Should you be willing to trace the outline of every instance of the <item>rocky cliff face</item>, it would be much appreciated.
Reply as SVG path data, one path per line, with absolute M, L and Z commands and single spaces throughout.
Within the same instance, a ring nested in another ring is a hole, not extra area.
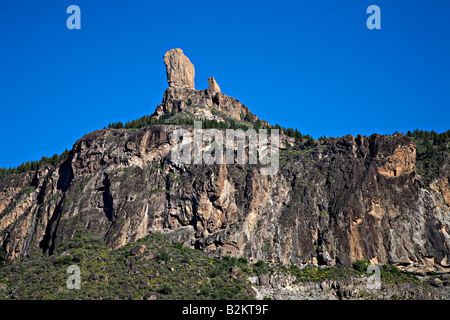
M 300 247 L 296 252 L 296 259 L 306 260 L 310 255 L 313 263 L 328 264 L 338 262 L 347 266 L 355 259 L 365 258 L 376 264 L 394 264 L 411 271 L 448 270 L 449 248 L 449 207 L 445 200 L 444 193 L 422 188 L 415 169 L 416 150 L 414 144 L 406 137 L 400 134 L 392 137 L 373 135 L 368 138 L 347 136 L 343 138 L 330 140 L 323 146 L 313 150 L 306 156 L 300 152 L 297 159 L 289 161 L 284 170 L 292 182 L 292 190 L 299 195 L 288 205 L 281 218 L 284 225 L 285 235 L 291 233 L 290 226 L 295 225 L 303 229 L 302 236 L 291 241 L 291 248 Z M 448 181 L 448 176 L 444 176 L 439 181 Z
M 50 253 L 58 242 L 71 238 L 78 231 L 102 237 L 112 249 L 138 240 L 152 232 L 170 233 L 174 239 L 217 256 L 232 255 L 285 264 L 341 265 L 350 266 L 352 261 L 363 258 L 379 264 L 390 263 L 411 271 L 446 271 L 449 267 L 449 228 L 448 177 L 441 177 L 427 189 L 421 187 L 415 169 L 415 149 L 409 138 L 399 135 L 392 137 L 379 136 L 332 139 L 314 148 L 306 149 L 288 147 L 282 154 L 287 160 L 275 176 L 261 176 L 256 165 L 178 165 L 171 162 L 170 151 L 173 145 L 169 135 L 175 126 L 153 126 L 137 130 L 104 130 L 93 132 L 76 142 L 67 160 L 55 167 L 47 166 L 36 173 L 10 177 L 0 182 L 1 240 L 9 261 L 21 257 L 30 250 L 39 248 Z
M 404 135 L 332 138 L 313 146 L 305 142 L 295 143 L 284 136 L 282 144 L 280 170 L 273 176 L 261 176 L 257 165 L 180 165 L 172 162 L 170 151 L 175 145 L 170 136 L 176 126 L 162 125 L 136 129 L 108 129 L 92 132 L 75 143 L 67 159 L 55 166 L 48 165 L 37 171 L 8 177 L 0 181 L 0 242 L 8 262 L 19 259 L 32 250 L 41 250 L 51 254 L 58 243 L 72 237 L 76 233 L 87 233 L 102 238 L 110 248 L 117 248 L 156 232 L 169 234 L 170 238 L 215 256 L 231 255 L 287 265 L 337 265 L 350 266 L 354 260 L 364 258 L 379 264 L 390 263 L 409 271 L 422 272 L 433 271 L 448 272 L 450 265 L 450 182 L 449 157 L 442 163 L 440 173 L 429 186 L 422 185 L 417 168 L 415 144 Z M 175 108 L 183 109 L 188 100 L 193 104 L 216 107 L 237 119 L 248 110 L 236 100 L 216 91 L 213 97 L 210 89 L 198 91 L 191 87 L 174 87 L 167 88 L 163 104 L 157 107 L 156 116 Z M 185 126 L 191 133 L 193 126 Z

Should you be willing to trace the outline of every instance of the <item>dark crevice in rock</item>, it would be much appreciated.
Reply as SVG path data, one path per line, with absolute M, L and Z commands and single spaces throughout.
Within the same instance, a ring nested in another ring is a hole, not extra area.
M 49 256 L 52 254 L 55 248 L 55 242 L 57 235 L 57 231 L 59 224 L 60 219 L 62 212 L 62 204 L 64 203 L 65 195 L 60 203 L 58 203 L 47 225 L 44 237 L 40 242 L 39 246 L 45 255 L 46 252 Z
M 114 210 L 113 203 L 113 198 L 110 190 L 111 184 L 107 174 L 105 172 L 104 177 L 104 178 L 102 182 L 104 186 L 99 188 L 99 191 L 102 191 L 103 205 L 103 210 L 108 221 L 113 221 Z
M 68 158 L 60 165 L 59 170 L 59 179 L 57 183 L 57 188 L 65 192 L 67 191 L 74 177 L 74 173 L 72 167 L 72 161 L 74 156 L 74 152 L 70 150 Z

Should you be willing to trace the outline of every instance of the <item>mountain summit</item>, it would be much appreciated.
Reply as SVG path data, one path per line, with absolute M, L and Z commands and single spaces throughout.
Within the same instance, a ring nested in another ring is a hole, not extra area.
M 211 120 L 222 122 L 228 122 L 231 118 L 237 121 L 238 124 L 251 127 L 256 123 L 260 126 L 267 127 L 270 125 L 265 121 L 260 119 L 238 100 L 222 93 L 214 77 L 208 79 L 209 88 L 202 90 L 196 90 L 194 82 L 195 74 L 195 69 L 188 57 L 186 57 L 181 49 L 171 49 L 164 55 L 164 59 L 169 87 L 165 92 L 162 104 L 158 105 L 152 117 L 158 119 L 162 116 L 173 115 L 173 120 L 182 119 L 188 119 Z

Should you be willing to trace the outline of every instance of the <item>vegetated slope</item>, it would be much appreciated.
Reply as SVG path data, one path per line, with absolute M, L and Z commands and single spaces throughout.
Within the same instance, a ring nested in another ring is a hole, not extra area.
M 179 242 L 168 242 L 165 235 L 153 234 L 136 242 L 117 249 L 108 249 L 102 240 L 81 234 L 75 234 L 71 240 L 59 243 L 53 255 L 45 257 L 41 252 L 36 252 L 14 264 L 0 269 L 0 299 L 32 299 L 37 300 L 60 299 L 131 299 L 135 300 L 178 299 L 217 299 L 221 300 L 267 298 L 278 299 L 283 298 L 306 299 L 362 299 L 385 298 L 405 299 L 418 298 L 445 298 L 445 294 L 450 295 L 450 290 L 440 292 L 436 287 L 437 283 L 448 285 L 449 279 L 441 276 L 435 280 L 429 277 L 419 279 L 415 276 L 401 271 L 394 267 L 385 265 L 381 269 L 382 290 L 369 290 L 366 286 L 368 261 L 359 260 L 354 264 L 353 269 L 331 267 L 321 268 L 305 268 L 301 269 L 294 265 L 287 267 L 269 265 L 260 260 L 250 265 L 246 259 L 227 256 L 221 259 L 208 257 L 200 251 L 185 247 Z M 80 289 L 69 289 L 67 282 L 72 283 L 68 267 L 72 265 L 78 266 L 80 270 Z
M 8 267 L 0 268 L 0 298 L 29 299 L 193 299 L 248 299 L 254 297 L 248 281 L 233 269 L 233 264 L 246 265 L 235 260 L 212 259 L 197 250 L 182 247 L 181 243 L 174 244 L 166 241 L 164 235 L 154 234 L 133 244 L 114 250 L 108 249 L 102 240 L 77 233 L 70 241 L 59 243 L 53 255 L 49 257 L 37 252 L 22 261 Z M 66 272 L 69 265 L 77 265 L 80 269 L 81 289 L 68 289 L 66 282 L 70 275 Z

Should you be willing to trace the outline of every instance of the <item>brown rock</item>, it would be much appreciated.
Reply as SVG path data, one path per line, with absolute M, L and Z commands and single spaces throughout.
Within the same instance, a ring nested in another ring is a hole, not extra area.
M 242 275 L 242 273 L 241 273 L 239 268 L 237 267 L 231 267 L 230 270 L 230 274 L 232 278 L 236 279 L 241 277 Z
M 167 75 L 167 79 L 170 87 L 192 88 L 193 90 L 195 87 L 194 79 L 195 77 L 195 70 L 194 66 L 190 61 L 184 54 L 182 50 L 177 48 L 169 50 L 164 56 L 164 62 L 166 66 Z
M 137 245 L 139 246 L 134 246 L 131 250 L 131 254 L 134 255 L 142 255 L 146 250 L 148 248 L 144 245 Z
M 211 91 L 212 95 L 215 95 L 215 93 L 221 92 L 220 88 L 214 78 L 215 77 L 211 77 L 207 79 L 209 80 L 208 81 L 209 89 Z

